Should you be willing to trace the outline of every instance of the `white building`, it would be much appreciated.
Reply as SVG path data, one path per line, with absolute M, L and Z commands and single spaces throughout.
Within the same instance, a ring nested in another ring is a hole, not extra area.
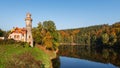
M 31 46 L 32 47 L 33 47 L 33 43 L 32 30 L 32 21 L 31 14 L 29 13 L 27 13 L 25 20 L 26 24 L 26 28 L 19 28 L 17 27 L 12 29 L 10 35 L 9 33 L 8 39 L 13 39 L 17 41 L 19 41 L 28 42 Z

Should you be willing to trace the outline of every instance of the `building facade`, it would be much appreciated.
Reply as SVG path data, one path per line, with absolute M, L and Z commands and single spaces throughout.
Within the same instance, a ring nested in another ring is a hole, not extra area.
M 27 32 L 25 28 L 19 28 L 17 27 L 12 29 L 10 35 L 9 33 L 8 39 L 13 39 L 17 41 L 21 41 L 26 42 L 26 33 L 27 35 L 26 31 Z
M 26 26 L 25 28 L 19 28 L 17 27 L 12 29 L 10 35 L 9 33 L 8 39 L 13 39 L 17 41 L 29 42 L 27 43 L 29 43 L 31 47 L 33 47 L 33 43 L 32 30 L 32 20 L 31 15 L 32 14 L 28 13 L 27 12 L 25 20 Z

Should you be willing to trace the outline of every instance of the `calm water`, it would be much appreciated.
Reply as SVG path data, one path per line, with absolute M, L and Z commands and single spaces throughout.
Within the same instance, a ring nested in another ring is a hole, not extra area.
M 107 49 L 98 49 L 94 50 L 96 49 L 91 49 L 90 47 L 82 46 L 72 46 L 68 45 L 66 46 L 60 46 L 59 50 L 59 54 L 58 59 L 57 57 L 54 61 L 53 59 L 53 65 L 54 63 L 53 67 L 56 68 L 120 68 L 120 52 L 119 50 L 109 49 L 111 48 Z
M 115 66 L 109 63 L 107 64 L 102 63 L 98 62 L 90 61 L 84 59 L 80 59 L 67 57 L 61 56 L 60 59 L 60 64 L 61 62 L 60 68 L 117 68 Z

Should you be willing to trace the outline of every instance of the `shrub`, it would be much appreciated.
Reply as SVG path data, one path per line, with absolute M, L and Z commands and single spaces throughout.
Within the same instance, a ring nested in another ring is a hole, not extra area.
M 9 61 L 8 62 L 6 66 L 6 68 L 44 68 L 44 66 L 40 60 L 36 60 L 31 54 L 30 52 L 26 52 L 20 55 L 15 55 L 12 57 L 14 58 Z
M 8 39 L 4 40 L 0 40 L 0 45 L 6 45 L 17 44 L 17 46 L 23 46 L 21 47 L 31 46 L 26 42 L 16 41 L 12 39 Z

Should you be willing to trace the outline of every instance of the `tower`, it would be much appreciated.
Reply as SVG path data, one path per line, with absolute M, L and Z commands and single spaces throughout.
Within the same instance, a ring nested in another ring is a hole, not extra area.
M 29 43 L 31 47 L 33 47 L 33 43 L 32 30 L 32 20 L 31 15 L 32 14 L 28 13 L 27 12 L 25 20 L 26 24 L 26 28 L 27 32 L 26 37 L 26 42 L 28 42 Z

